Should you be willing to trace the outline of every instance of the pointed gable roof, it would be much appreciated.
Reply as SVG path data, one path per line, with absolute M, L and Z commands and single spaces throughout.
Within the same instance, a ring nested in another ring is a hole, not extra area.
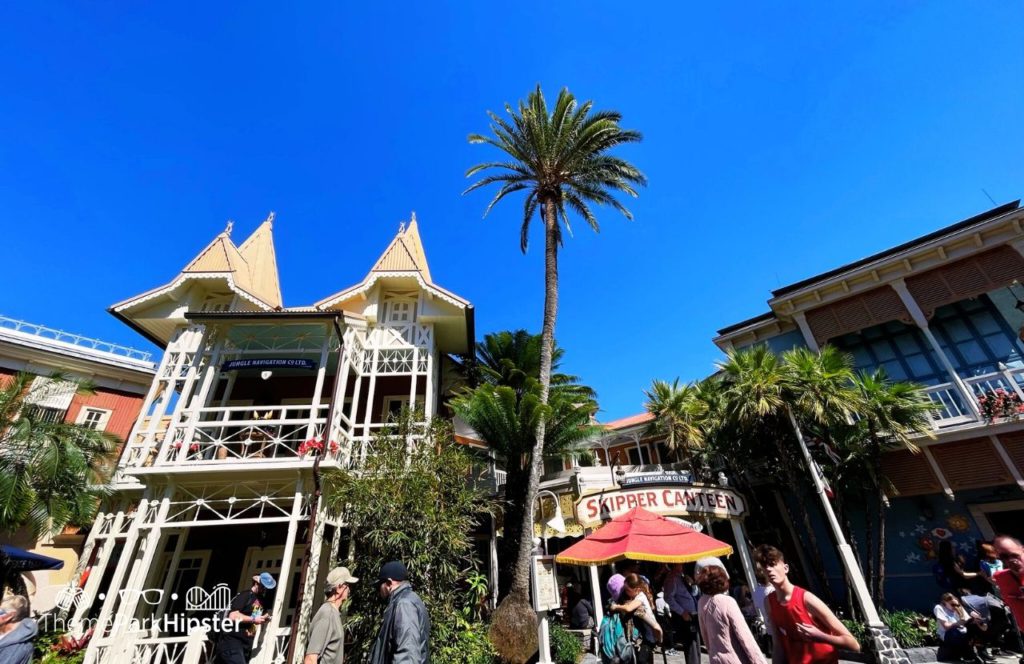
M 470 306 L 468 301 L 438 286 L 433 282 L 420 236 L 415 213 L 412 213 L 410 223 L 402 225 L 394 238 L 374 264 L 362 282 L 327 297 L 315 304 L 319 308 L 329 308 L 358 294 L 367 292 L 380 277 L 410 277 L 416 279 L 425 290 L 462 309 Z
M 274 307 L 283 306 L 272 231 L 274 216 L 272 212 L 242 244 L 238 250 L 248 270 L 248 287 L 242 286 L 261 299 Z
M 233 221 L 187 264 L 175 278 L 168 283 L 117 303 L 111 307 L 111 311 L 118 312 L 169 293 L 189 278 L 216 275 L 227 279 L 231 288 L 247 299 L 266 309 L 274 309 L 282 306 L 272 233 L 273 212 L 238 248 L 230 238 Z
M 378 272 L 420 272 L 426 282 L 431 282 L 431 277 L 421 239 L 418 230 L 418 225 L 414 212 L 409 225 L 402 228 L 382 254 L 371 269 L 369 273 Z

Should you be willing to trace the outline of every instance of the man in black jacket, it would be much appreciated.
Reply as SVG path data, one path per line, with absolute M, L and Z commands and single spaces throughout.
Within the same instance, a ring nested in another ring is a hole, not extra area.
M 408 582 L 408 572 L 401 561 L 391 561 L 383 565 L 377 579 L 378 590 L 381 597 L 388 600 L 380 629 L 369 658 L 369 664 L 427 664 L 429 660 L 429 644 L 430 620 L 424 604 Z

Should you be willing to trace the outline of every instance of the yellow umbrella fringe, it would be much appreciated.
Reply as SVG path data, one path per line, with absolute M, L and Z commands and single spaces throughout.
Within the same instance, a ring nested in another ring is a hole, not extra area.
M 563 563 L 583 566 L 609 564 L 626 559 L 654 562 L 673 563 L 681 563 L 692 562 L 706 557 L 729 556 L 735 551 L 732 546 L 726 546 L 719 549 L 710 550 L 696 554 L 676 555 L 660 555 L 629 551 L 609 558 L 588 560 L 568 557 L 558 554 L 555 559 L 556 563 Z

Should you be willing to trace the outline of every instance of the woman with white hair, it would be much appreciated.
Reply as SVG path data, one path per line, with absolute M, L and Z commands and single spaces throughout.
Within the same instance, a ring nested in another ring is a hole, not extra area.
M 31 660 L 33 652 L 33 642 L 38 633 L 38 627 L 36 621 L 29 617 L 29 603 L 26 597 L 19 595 L 13 595 L 4 600 L 0 605 L 0 664 L 28 664 Z

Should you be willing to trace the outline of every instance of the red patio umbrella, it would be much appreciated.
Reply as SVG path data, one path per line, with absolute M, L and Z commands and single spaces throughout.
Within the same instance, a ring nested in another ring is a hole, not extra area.
M 704 557 L 730 555 L 734 549 L 728 544 L 641 508 L 637 507 L 625 514 L 613 519 L 591 534 L 556 556 L 556 562 L 580 565 L 608 564 L 626 559 L 670 563 L 680 563 L 694 561 Z

